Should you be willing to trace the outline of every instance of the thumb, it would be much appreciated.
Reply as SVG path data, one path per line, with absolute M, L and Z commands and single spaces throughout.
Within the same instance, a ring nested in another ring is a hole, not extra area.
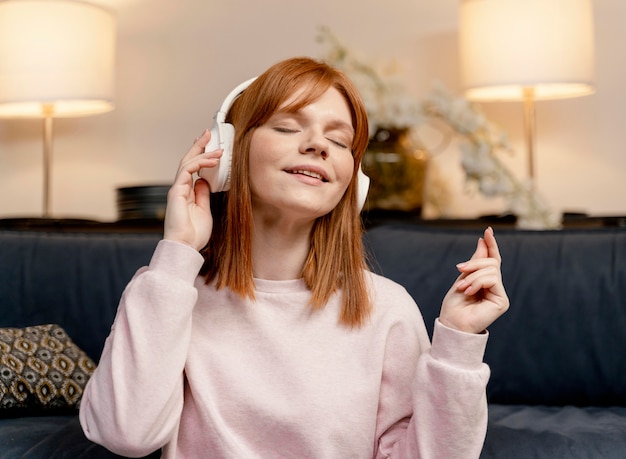
M 477 246 L 475 251 L 471 258 L 472 260 L 482 258 L 487 258 L 489 253 L 487 245 L 484 239 L 482 237 L 478 239 Z
M 210 213 L 210 189 L 209 185 L 205 179 L 200 178 L 195 182 L 194 187 L 195 201 L 197 206 Z

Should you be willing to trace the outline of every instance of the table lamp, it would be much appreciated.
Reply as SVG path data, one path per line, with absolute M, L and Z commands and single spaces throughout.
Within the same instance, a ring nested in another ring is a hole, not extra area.
M 460 7 L 459 41 L 462 81 L 467 99 L 478 101 L 524 101 L 524 128 L 528 157 L 528 174 L 532 185 L 535 179 L 534 153 L 535 147 L 535 100 L 576 97 L 594 93 L 593 9 L 591 0 L 462 0 Z
M 53 118 L 93 115 L 113 110 L 113 81 L 115 46 L 115 17 L 110 11 L 85 2 L 68 0 L 2 0 L 0 4 L 0 118 L 43 118 L 43 217 L 50 217 L 50 168 L 52 156 Z

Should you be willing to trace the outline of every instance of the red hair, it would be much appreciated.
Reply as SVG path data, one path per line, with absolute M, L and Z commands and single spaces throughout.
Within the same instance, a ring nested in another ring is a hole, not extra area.
M 365 279 L 366 264 L 362 241 L 363 230 L 357 202 L 357 172 L 369 139 L 367 116 L 361 97 L 351 81 L 341 72 L 325 63 L 308 58 L 292 58 L 275 64 L 262 74 L 236 99 L 228 113 L 228 119 L 235 127 L 234 153 L 232 163 L 230 192 L 212 194 L 213 233 L 204 252 L 205 262 L 202 272 L 208 283 L 216 279 L 216 288 L 227 287 L 244 297 L 254 298 L 254 283 L 252 269 L 252 209 L 249 179 L 249 148 L 254 131 L 261 126 L 279 109 L 295 112 L 316 100 L 332 87 L 342 94 L 350 110 L 355 133 L 352 148 L 354 167 L 352 179 L 343 197 L 333 210 L 315 221 L 311 235 L 311 247 L 302 271 L 302 276 L 311 293 L 311 306 L 314 310 L 323 308 L 333 293 L 340 292 L 342 299 L 342 308 L 339 322 L 351 327 L 361 326 L 370 314 L 371 304 Z M 287 108 L 282 105 L 299 91 L 298 97 Z

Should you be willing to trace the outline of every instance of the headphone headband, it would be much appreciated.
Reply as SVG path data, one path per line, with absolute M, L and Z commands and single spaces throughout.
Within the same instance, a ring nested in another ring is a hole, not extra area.
M 250 85 L 253 82 L 258 78 L 254 77 L 247 80 L 240 84 L 231 91 L 224 100 L 220 108 L 215 116 L 216 121 L 221 123 L 225 122 L 225 118 L 228 111 L 236 99 L 246 90 Z

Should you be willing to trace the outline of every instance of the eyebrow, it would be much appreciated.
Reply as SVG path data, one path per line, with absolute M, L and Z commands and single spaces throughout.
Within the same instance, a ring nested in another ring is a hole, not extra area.
M 348 130 L 351 134 L 355 135 L 355 130 L 351 123 L 347 123 L 341 120 L 334 120 L 329 123 L 331 127 L 340 129 L 344 129 Z

